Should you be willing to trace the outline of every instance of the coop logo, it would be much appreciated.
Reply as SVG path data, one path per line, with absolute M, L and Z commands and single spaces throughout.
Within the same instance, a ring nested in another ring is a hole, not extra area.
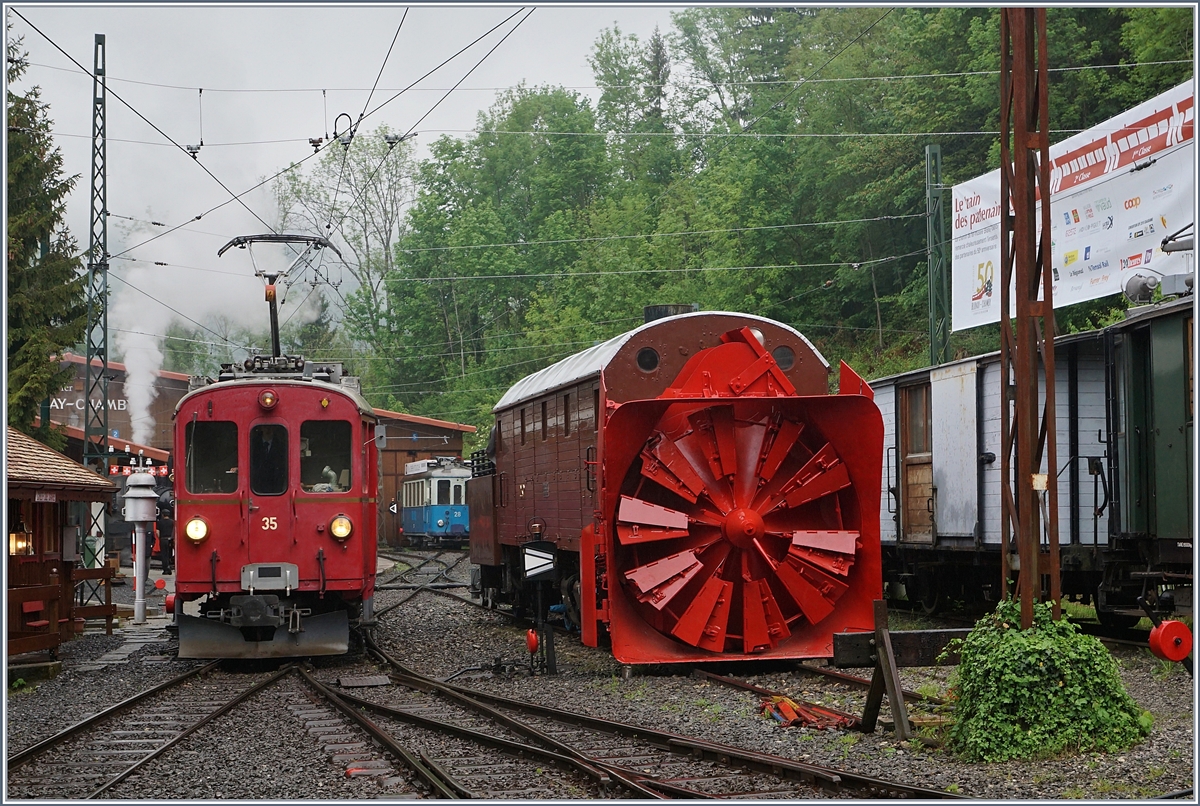
M 1141 253 L 1120 259 L 1121 270 L 1135 268 L 1142 265 L 1143 255 Z
M 1134 209 L 1140 206 L 1141 201 L 1140 197 L 1133 197 L 1124 201 L 1124 209 L 1129 210 Z
M 1169 184 L 1165 186 L 1152 191 L 1152 198 L 1157 199 L 1171 195 L 1173 191 L 1173 184 Z
M 1070 265 L 1079 260 L 1079 254 L 1078 250 L 1072 250 L 1064 253 L 1064 265 Z
M 1107 269 L 1110 265 L 1108 260 L 1102 260 L 1095 263 L 1087 264 L 1087 271 L 1092 272 Z

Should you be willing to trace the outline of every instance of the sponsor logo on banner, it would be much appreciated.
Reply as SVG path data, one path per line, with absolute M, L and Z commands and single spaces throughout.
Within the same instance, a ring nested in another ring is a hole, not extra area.
M 1101 276 L 1094 277 L 1089 280 L 1089 286 L 1100 286 L 1108 283 L 1110 279 L 1110 274 L 1105 274 Z
M 1143 265 L 1148 265 L 1151 261 L 1153 250 L 1146 250 L 1143 257 Z
M 1123 203 L 1126 210 L 1134 209 L 1141 205 L 1141 198 L 1136 196 L 1129 199 L 1126 199 Z
M 1171 195 L 1173 190 L 1173 184 L 1168 184 L 1152 191 L 1152 198 L 1156 200 L 1163 197 Z
M 1065 221 L 1065 223 L 1069 226 L 1072 222 L 1069 212 L 1064 211 L 1063 214 Z
M 974 292 L 971 298 L 972 303 L 976 303 L 984 299 L 992 297 L 993 287 L 994 266 L 991 261 L 978 264 L 977 277 L 977 284 Z
M 1084 271 L 1083 267 L 1078 269 L 1074 269 L 1069 272 L 1069 277 L 1077 277 L 1082 275 Z
M 1111 201 L 1106 197 L 1102 197 L 1095 200 L 1096 208 L 1102 211 L 1111 209 L 1112 205 Z
M 1063 235 L 1068 238 L 1073 237 L 1077 232 L 1078 228 L 1073 226 L 1072 228 L 1066 229 Z
M 1114 224 L 1113 216 L 1108 216 L 1106 220 L 1103 223 L 1103 229 L 1107 230 L 1112 228 Z
M 1080 218 L 1077 209 L 1071 209 L 1071 216 L 1074 223 L 1080 223 Z
M 1091 252 L 1092 246 L 1086 246 L 1084 250 L 1084 254 L 1083 259 L 1086 260 L 1090 259 Z
M 1109 267 L 1109 260 L 1103 260 L 1096 263 L 1090 264 L 1089 263 L 1087 267 L 1088 271 L 1096 271 L 1105 269 Z
M 1092 206 L 1089 204 L 1084 206 L 1085 214 L 1085 218 L 1090 219 L 1094 218 L 1094 212 Z
M 1078 250 L 1072 250 L 1064 253 L 1064 261 L 1065 265 L 1070 265 L 1075 262 L 1079 259 L 1079 255 Z
M 1072 284 L 1069 290 L 1072 292 L 1076 292 L 1081 291 L 1084 285 L 1081 281 L 1081 283 Z
M 1143 255 L 1139 253 L 1121 259 L 1120 261 L 1122 270 L 1126 269 L 1135 268 L 1142 264 Z

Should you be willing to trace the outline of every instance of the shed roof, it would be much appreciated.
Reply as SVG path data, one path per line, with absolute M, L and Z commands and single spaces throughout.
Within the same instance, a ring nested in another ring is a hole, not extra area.
M 186 374 L 177 372 L 159 369 L 155 373 L 161 378 L 185 382 L 189 381 L 190 376 Z M 64 362 L 78 364 L 82 365 L 86 363 L 86 358 L 69 352 L 61 354 L 61 360 Z M 127 369 L 125 364 L 113 361 L 109 361 L 107 365 L 110 370 L 127 374 Z M 99 359 L 93 359 L 93 366 L 100 367 Z
M 53 490 L 81 493 L 84 500 L 103 500 L 118 490 L 116 485 L 80 464 L 12 427 L 7 425 L 5 446 L 7 483 L 10 492 L 23 489 Z
M 382 419 L 393 419 L 416 424 L 422 424 L 437 428 L 468 433 L 473 433 L 478 430 L 475 426 L 404 413 L 396 412 L 375 407 L 374 413 Z
M 492 410 L 496 412 L 522 401 L 575 382 L 601 370 L 609 363 L 624 344 L 637 334 L 666 322 L 688 317 L 709 316 L 720 314 L 773 324 L 790 331 L 805 342 L 824 366 L 828 367 L 828 362 L 803 334 L 788 325 L 756 315 L 715 311 L 689 313 L 655 320 L 568 357 L 522 379 L 515 384 L 502 396 Z

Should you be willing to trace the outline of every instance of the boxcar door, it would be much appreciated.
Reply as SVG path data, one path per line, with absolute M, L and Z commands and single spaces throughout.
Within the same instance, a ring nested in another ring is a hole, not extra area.
M 292 476 L 296 472 L 292 456 L 294 439 L 285 423 L 257 422 L 252 425 L 248 433 L 250 469 L 246 544 L 250 563 L 279 561 L 280 547 L 291 544 L 292 514 L 289 493 Z
M 930 383 L 923 383 L 901 388 L 900 422 L 901 489 L 902 497 L 900 538 L 902 542 L 919 543 L 933 543 L 933 485 L 931 404 Z

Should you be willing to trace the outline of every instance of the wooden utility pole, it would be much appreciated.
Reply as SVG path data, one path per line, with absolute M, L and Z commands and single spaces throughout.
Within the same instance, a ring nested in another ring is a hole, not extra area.
M 1001 291 L 1002 565 L 1004 594 L 1010 595 L 1011 571 L 1018 571 L 1022 629 L 1032 626 L 1034 601 L 1042 597 L 1042 577 L 1047 575 L 1055 619 L 1061 616 L 1054 388 L 1054 319 L 1052 294 L 1046 9 L 1010 8 L 1001 10 L 1001 202 L 1009 208 L 1001 218 Z M 1041 552 L 1040 506 L 1046 505 L 1047 552 Z M 1044 397 L 1039 413 L 1039 356 L 1044 370 Z M 1010 534 L 1016 539 L 1018 561 L 1015 568 L 1010 551 Z M 1010 293 L 1015 295 L 1015 317 L 1010 321 Z M 1048 472 L 1041 473 L 1043 454 Z

